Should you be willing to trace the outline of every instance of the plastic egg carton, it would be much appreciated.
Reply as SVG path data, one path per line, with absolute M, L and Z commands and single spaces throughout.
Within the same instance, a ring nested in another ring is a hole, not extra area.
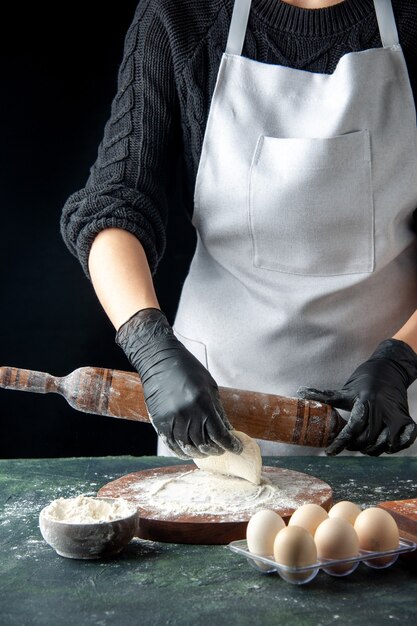
M 264 574 L 278 573 L 282 579 L 290 583 L 299 585 L 308 583 L 315 578 L 320 569 L 332 576 L 342 577 L 351 574 L 362 561 L 367 566 L 376 569 L 382 569 L 391 566 L 398 558 L 400 554 L 413 551 L 417 548 L 417 543 L 400 537 L 399 547 L 390 551 L 378 552 L 360 550 L 358 556 L 342 559 L 320 559 L 314 564 L 302 567 L 291 567 L 277 563 L 273 558 L 258 556 L 249 552 L 246 540 L 233 541 L 227 546 L 231 551 L 246 557 L 250 565 Z

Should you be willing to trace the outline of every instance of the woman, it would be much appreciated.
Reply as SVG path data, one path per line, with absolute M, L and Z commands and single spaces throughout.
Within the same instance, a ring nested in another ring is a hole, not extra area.
M 333 455 L 345 449 L 374 454 L 399 452 L 415 453 L 416 426 L 408 411 L 407 389 L 417 377 L 417 250 L 410 219 L 417 204 L 417 136 L 413 90 L 417 92 L 417 9 L 404 0 L 315 0 L 205 0 L 141 0 L 127 36 L 117 93 L 97 159 L 85 188 L 69 197 L 62 215 L 62 233 L 72 253 L 77 254 L 116 330 L 118 342 L 142 378 L 149 413 L 161 438 L 178 457 L 194 457 L 240 449 L 218 399 L 217 384 L 294 396 L 300 383 L 312 385 L 299 393 L 351 412 L 346 427 L 326 452 Z M 165 228 L 177 171 L 183 167 L 186 201 L 198 234 L 196 251 L 185 283 L 173 331 L 159 308 L 151 277 L 164 250 Z M 312 449 L 263 444 L 263 453 L 312 453 Z M 417 415 L 416 391 L 408 391 L 411 408 Z

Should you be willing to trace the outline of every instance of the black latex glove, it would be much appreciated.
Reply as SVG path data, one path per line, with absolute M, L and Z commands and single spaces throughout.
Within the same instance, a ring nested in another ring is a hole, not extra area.
M 164 314 L 159 309 L 149 308 L 138 312 L 122 325 L 116 335 L 116 343 L 121 347 L 141 378 L 145 400 L 152 423 L 165 444 L 180 458 L 194 458 L 221 454 L 226 450 L 241 452 L 241 443 L 230 431 L 231 426 L 222 407 L 216 383 L 208 371 L 184 346 L 175 336 Z
M 364 454 L 377 456 L 384 452 L 393 453 L 410 446 L 417 437 L 417 425 L 410 417 L 407 398 L 407 389 L 417 377 L 417 355 L 407 343 L 393 339 L 389 339 L 380 343 L 370 358 L 357 368 L 341 390 L 319 390 L 301 386 L 297 393 L 302 398 L 326 403 L 336 408 L 351 411 L 347 424 L 327 448 L 326 454 L 334 456 L 344 449 L 360 451 Z

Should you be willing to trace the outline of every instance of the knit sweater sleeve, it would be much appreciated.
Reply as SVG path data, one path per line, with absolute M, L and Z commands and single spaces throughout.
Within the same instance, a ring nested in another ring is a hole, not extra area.
M 163 253 L 165 245 L 165 232 L 169 198 L 170 179 L 175 169 L 173 160 L 178 156 L 176 127 L 179 115 L 169 38 L 155 0 L 140 0 L 125 40 L 124 52 L 118 75 L 118 88 L 112 104 L 110 117 L 105 127 L 104 136 L 98 150 L 98 156 L 84 188 L 72 194 L 65 203 L 61 219 L 61 232 L 65 242 L 71 252 L 78 257 L 87 276 L 89 253 L 95 237 L 101 230 L 111 227 L 121 228 L 134 234 L 142 243 L 152 272 L 156 270 L 157 264 Z

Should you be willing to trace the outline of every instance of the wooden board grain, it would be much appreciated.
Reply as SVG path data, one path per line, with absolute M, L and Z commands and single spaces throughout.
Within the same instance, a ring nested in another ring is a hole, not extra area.
M 141 503 L 141 483 L 154 476 L 170 478 L 180 474 L 197 471 L 194 465 L 176 465 L 137 472 L 126 475 L 105 485 L 99 490 L 98 495 L 102 497 L 122 497 L 138 505 L 139 513 L 139 526 L 137 536 L 144 539 L 174 543 L 205 544 L 226 544 L 232 541 L 245 538 L 247 524 L 252 514 L 244 511 L 238 515 L 219 515 L 199 514 L 175 515 L 167 519 L 166 514 L 159 514 L 157 510 L 143 507 Z M 296 506 L 283 506 L 276 510 L 286 522 L 296 508 L 307 502 L 313 502 L 322 506 L 327 510 L 332 506 L 332 489 L 328 484 L 313 476 L 283 468 L 263 467 L 263 476 L 275 484 L 281 480 L 292 483 L 295 487 L 299 486 L 298 492 L 295 498 Z
M 388 511 L 394 518 L 398 526 L 401 536 L 412 541 L 417 542 L 417 498 L 400 500 L 380 502 L 378 506 Z M 404 554 L 403 557 L 408 559 L 417 560 L 417 550 L 412 552 Z

